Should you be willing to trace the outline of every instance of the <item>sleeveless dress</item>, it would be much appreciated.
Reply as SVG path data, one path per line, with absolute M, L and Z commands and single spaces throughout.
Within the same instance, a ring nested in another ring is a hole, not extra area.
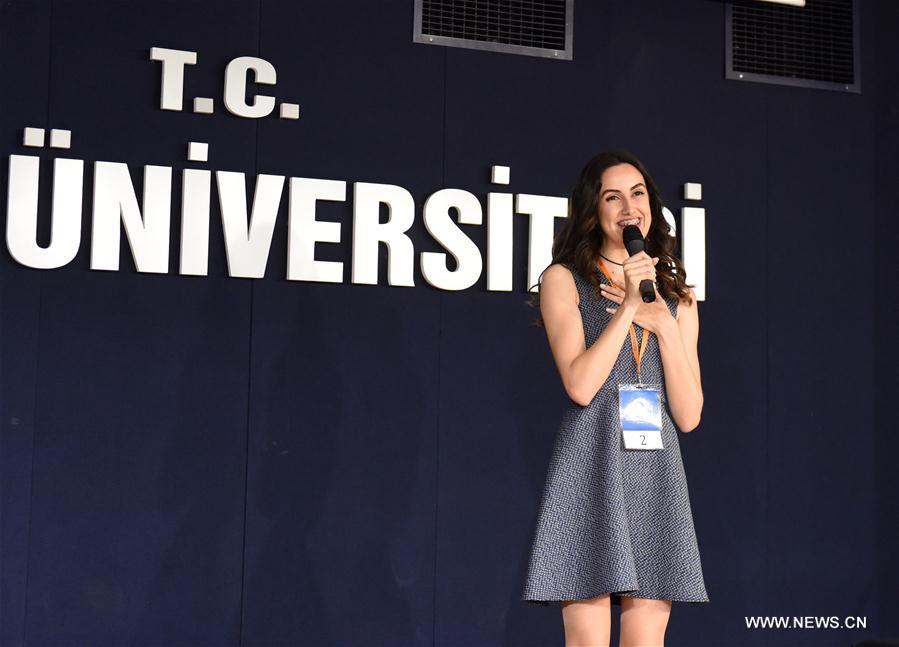
M 664 389 L 664 376 L 657 337 L 650 332 L 641 365 L 642 382 L 661 385 L 663 450 L 624 450 L 618 418 L 618 383 L 636 383 L 636 364 L 628 334 L 611 373 L 587 407 L 570 400 L 558 428 L 537 516 L 522 601 L 547 605 L 553 601 L 585 599 L 609 592 L 612 603 L 620 605 L 620 596 L 670 600 L 695 603 L 708 602 L 676 426 L 671 417 Z M 577 287 L 587 349 L 593 344 L 613 316 L 604 309 L 618 304 L 595 294 L 591 284 L 573 268 L 569 267 Z M 672 316 L 676 316 L 677 300 L 664 298 Z M 596 268 L 599 280 L 608 285 L 608 279 Z M 643 328 L 636 326 L 638 344 Z

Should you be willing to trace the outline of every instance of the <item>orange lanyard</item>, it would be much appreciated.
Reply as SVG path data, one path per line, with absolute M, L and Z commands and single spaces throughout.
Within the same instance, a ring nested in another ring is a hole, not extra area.
M 640 369 L 642 358 L 645 352 L 648 340 L 648 331 L 644 327 L 639 352 L 636 339 L 635 324 L 629 328 L 630 337 L 634 358 L 636 363 L 638 382 L 640 382 Z M 600 258 L 599 263 L 600 269 L 609 281 L 610 284 L 615 284 L 603 261 Z

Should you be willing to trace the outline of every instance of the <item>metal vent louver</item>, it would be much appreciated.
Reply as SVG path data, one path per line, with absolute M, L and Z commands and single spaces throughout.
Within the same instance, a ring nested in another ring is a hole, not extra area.
M 568 60 L 572 59 L 572 22 L 573 0 L 415 0 L 414 42 L 547 57 Z
M 727 4 L 726 23 L 727 78 L 846 91 L 860 92 L 858 14 L 855 0 L 807 0 L 805 7 L 797 7 L 761 2 L 735 2 Z

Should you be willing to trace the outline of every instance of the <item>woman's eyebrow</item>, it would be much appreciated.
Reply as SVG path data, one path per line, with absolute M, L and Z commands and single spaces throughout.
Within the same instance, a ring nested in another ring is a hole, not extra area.
M 603 191 L 602 190 L 600 197 L 606 193 L 607 192 L 616 192 L 620 193 L 621 192 L 617 189 L 607 189 Z M 632 190 L 640 186 L 644 186 L 642 182 L 634 185 L 631 189 Z

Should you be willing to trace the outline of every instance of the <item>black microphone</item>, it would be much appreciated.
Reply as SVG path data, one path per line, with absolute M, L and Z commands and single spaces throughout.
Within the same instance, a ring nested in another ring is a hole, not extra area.
M 627 225 L 623 231 L 623 240 L 630 257 L 644 250 L 644 239 L 640 230 L 636 225 Z M 640 283 L 639 288 L 643 302 L 648 303 L 655 301 L 655 289 L 652 281 L 648 279 L 643 279 Z

